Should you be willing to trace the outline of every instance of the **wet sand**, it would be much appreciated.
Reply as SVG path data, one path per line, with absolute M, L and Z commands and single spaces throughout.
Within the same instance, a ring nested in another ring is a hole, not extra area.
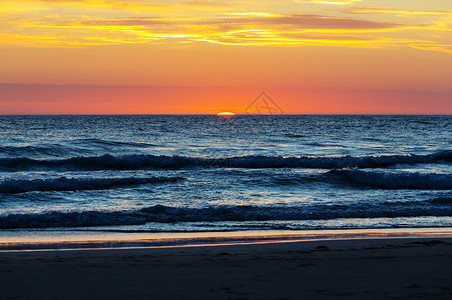
M 300 299 L 452 299 L 452 238 L 429 238 L 367 239 L 331 240 L 258 244 L 165 248 L 89 250 L 60 251 L 0 252 L 0 299 Z

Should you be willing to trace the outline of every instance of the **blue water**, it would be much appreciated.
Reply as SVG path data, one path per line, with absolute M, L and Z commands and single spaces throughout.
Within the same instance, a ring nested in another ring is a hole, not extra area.
M 87 231 L 198 232 L 249 230 L 447 227 L 452 226 L 452 116 L 377 116 L 237 115 L 229 118 L 211 115 L 179 116 L 154 115 L 150 116 L 0 116 L 0 230 L 38 230 Z

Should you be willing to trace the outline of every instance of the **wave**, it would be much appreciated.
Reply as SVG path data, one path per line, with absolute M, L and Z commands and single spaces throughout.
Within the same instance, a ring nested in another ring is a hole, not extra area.
M 175 169 L 197 167 L 252 168 L 313 168 L 326 169 L 349 168 L 370 168 L 391 166 L 401 164 L 412 164 L 446 162 L 452 162 L 452 151 L 441 151 L 436 153 L 424 155 L 392 155 L 355 157 L 351 156 L 333 157 L 313 157 L 307 156 L 291 157 L 258 155 L 238 156 L 222 158 L 205 158 L 175 155 L 169 156 L 163 155 L 159 156 L 151 155 L 130 155 L 116 156 L 108 155 L 88 157 L 74 157 L 66 159 L 54 159 L 40 160 L 23 157 L 19 158 L 6 158 L 0 159 L 0 170 L 9 171 L 36 169 L 52 169 L 57 168 L 67 170 L 133 170 L 158 168 L 163 169 Z
M 109 140 L 95 139 L 77 139 L 75 140 L 69 140 L 65 142 L 54 144 L 49 143 L 24 145 L 10 145 L 0 146 L 0 155 L 5 157 L 20 156 L 28 157 L 28 156 L 41 158 L 46 156 L 57 157 L 63 154 L 70 155 L 75 154 L 82 149 L 85 151 L 90 151 L 85 147 L 95 147 L 105 149 L 112 147 L 125 148 L 148 148 L 158 145 L 141 142 L 125 142 Z
M 302 174 L 292 173 L 269 174 L 264 173 L 253 176 L 241 177 L 242 184 L 273 188 L 274 187 L 279 188 L 282 186 L 302 186 L 307 189 L 307 185 L 318 184 L 327 184 L 356 187 L 365 187 L 375 189 L 387 189 L 391 190 L 398 189 L 431 190 L 447 190 L 452 189 L 452 175 L 447 174 L 427 173 L 399 172 L 395 173 L 354 169 L 349 169 L 336 169 L 325 172 L 307 173 Z M 441 200 L 447 201 L 447 198 Z
M 70 142 L 73 144 L 83 144 L 94 145 L 107 146 L 128 147 L 140 147 L 145 148 L 157 145 L 148 143 L 140 142 L 130 142 L 132 141 L 126 142 L 110 140 L 106 140 L 93 138 L 87 138 L 85 139 L 78 139 Z
M 340 170 L 333 170 L 328 173 L 337 174 L 351 182 L 357 184 L 371 187 L 389 189 L 417 189 L 440 190 L 452 189 L 452 175 L 446 174 L 440 174 L 432 173 L 428 174 L 418 173 L 400 173 L 378 172 L 372 172 L 355 169 L 344 169 Z
M 71 151 L 74 152 L 74 150 L 68 147 L 62 145 L 56 144 L 53 145 L 49 144 L 45 144 L 37 146 L 35 145 L 13 146 L 0 146 L 0 155 L 7 156 L 15 156 L 19 155 L 34 156 L 42 156 L 42 155 L 55 157 L 65 152 L 70 153 Z
M 151 206 L 134 211 L 109 211 L 61 212 L 57 211 L 34 214 L 13 214 L 5 216 L 0 216 L 0 229 L 27 228 L 76 227 L 84 227 L 118 225 L 140 225 L 150 222 L 164 223 L 187 222 L 257 221 L 322 220 L 349 218 L 386 218 L 432 216 L 452 216 L 452 205 L 439 203 L 428 200 L 415 202 L 386 202 L 378 204 L 361 203 L 350 205 L 328 205 L 316 204 L 299 207 L 283 207 L 269 206 L 265 207 L 253 206 L 223 206 L 199 208 L 175 207 L 160 205 Z
M 445 204 L 452 205 L 452 197 L 437 197 L 439 198 L 432 199 L 430 202 L 434 204 Z
M 162 177 L 152 176 L 154 177 L 138 178 L 131 177 L 127 178 L 71 178 L 61 177 L 48 179 L 20 180 L 6 180 L 0 183 L 0 194 L 6 194 L 7 193 L 12 194 L 36 191 L 65 191 L 88 190 L 97 190 L 134 185 L 153 183 L 175 182 L 184 179 L 181 177 Z

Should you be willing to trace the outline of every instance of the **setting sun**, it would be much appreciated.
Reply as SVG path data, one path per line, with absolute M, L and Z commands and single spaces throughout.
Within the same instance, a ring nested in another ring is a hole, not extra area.
M 216 114 L 219 116 L 233 116 L 236 114 L 232 112 L 220 112 Z

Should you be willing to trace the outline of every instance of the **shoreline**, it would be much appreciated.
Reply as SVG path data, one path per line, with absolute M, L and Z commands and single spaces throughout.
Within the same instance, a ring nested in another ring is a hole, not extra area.
M 3 232 L 0 236 L 0 252 L 19 251 L 85 250 L 96 249 L 124 249 L 157 248 L 190 247 L 264 244 L 297 242 L 369 239 L 378 239 L 429 238 L 433 239 L 440 238 L 452 238 L 452 227 L 440 227 L 438 228 L 390 228 L 366 229 L 309 230 L 238 231 L 224 232 L 155 233 L 139 232 L 109 232 L 45 231 L 19 231 Z
M 449 273 L 452 266 L 452 238 L 432 237 L 350 239 L 344 240 L 316 240 L 231 245 L 141 248 L 123 249 L 96 249 L 63 251 L 59 250 L 0 252 L 0 286 L 4 299 L 298 299 L 363 299 L 419 299 L 429 297 L 436 299 L 449 299 L 452 295 L 452 278 Z

